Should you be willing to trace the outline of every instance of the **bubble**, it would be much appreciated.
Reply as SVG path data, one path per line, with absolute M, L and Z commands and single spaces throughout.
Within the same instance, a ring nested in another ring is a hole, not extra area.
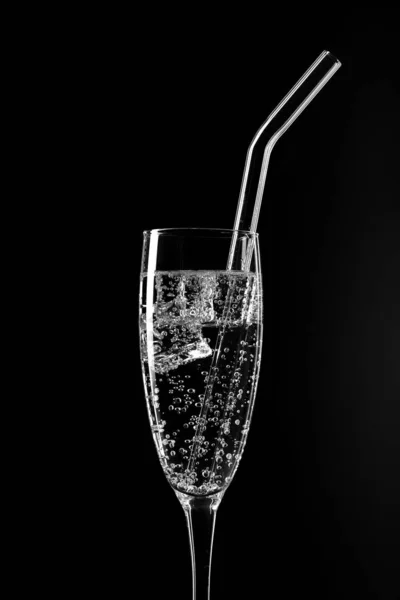
M 202 370 L 201 375 L 205 376 L 209 374 L 208 373 L 207 371 L 203 371 Z
M 175 408 L 173 405 L 169 405 L 168 410 L 173 411 Z
M 191 394 L 195 393 L 195 389 L 194 388 L 190 388 L 186 391 L 189 391 L 187 392 Z
M 235 419 L 235 424 L 238 425 L 240 424 L 240 420 L 238 418 L 236 421 Z
M 171 456 L 175 456 L 176 454 L 176 452 L 172 450 L 170 453 Z
M 157 395 L 160 391 L 158 387 L 157 386 L 154 390 L 154 391 Z
M 232 454 L 228 453 L 226 456 L 227 459 L 230 460 L 232 459 Z
M 224 353 L 228 353 L 229 352 L 229 348 L 224 348 Z

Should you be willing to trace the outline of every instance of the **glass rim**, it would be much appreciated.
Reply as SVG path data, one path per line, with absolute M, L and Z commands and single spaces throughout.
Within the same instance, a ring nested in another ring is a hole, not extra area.
M 233 234 L 236 233 L 249 236 L 259 238 L 259 233 L 246 230 L 235 229 L 225 228 L 221 228 L 199 227 L 179 227 L 175 228 L 160 228 L 145 230 L 144 229 L 143 234 L 161 233 L 166 232 L 175 232 L 179 233 L 187 231 L 188 232 L 192 231 L 207 232 L 207 231 Z

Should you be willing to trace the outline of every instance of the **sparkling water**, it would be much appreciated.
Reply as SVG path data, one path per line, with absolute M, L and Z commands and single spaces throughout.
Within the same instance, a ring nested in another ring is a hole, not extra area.
M 193 495 L 209 495 L 225 489 L 229 484 L 241 458 L 250 424 L 259 371 L 262 332 L 261 295 L 261 281 L 252 273 L 229 271 L 164 271 L 155 273 L 153 277 L 142 274 L 140 316 L 142 363 L 149 417 L 154 439 L 162 467 L 171 486 L 178 491 Z

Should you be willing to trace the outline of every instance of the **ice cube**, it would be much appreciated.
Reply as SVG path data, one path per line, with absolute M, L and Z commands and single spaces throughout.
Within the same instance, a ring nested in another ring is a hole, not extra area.
M 163 352 L 162 351 L 154 355 L 154 368 L 157 373 L 165 373 L 171 370 L 176 369 L 182 365 L 201 359 L 208 357 L 212 354 L 212 350 L 205 340 L 202 338 L 195 342 L 177 347 L 172 346 L 169 351 Z
M 178 324 L 183 324 L 187 327 L 196 327 L 201 324 L 213 321 L 215 317 L 213 303 L 216 286 L 216 273 L 203 273 L 187 272 L 174 275 L 158 274 L 156 281 L 157 299 L 155 304 L 156 328 L 165 327 Z
M 202 334 L 202 325 L 214 321 L 214 298 L 216 286 L 216 276 L 214 272 L 187 272 L 171 273 L 159 272 L 156 277 L 156 301 L 154 305 L 152 330 L 147 331 L 147 347 L 152 349 L 154 356 L 155 371 L 162 374 L 187 363 L 210 356 L 213 352 Z

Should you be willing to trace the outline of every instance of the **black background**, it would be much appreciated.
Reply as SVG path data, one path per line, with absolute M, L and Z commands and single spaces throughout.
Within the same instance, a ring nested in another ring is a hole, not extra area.
M 155 8 L 124 23 L 124 17 L 99 33 L 106 47 L 101 61 L 94 46 L 81 75 L 86 81 L 95 65 L 101 84 L 81 116 L 92 124 L 75 143 L 87 179 L 79 194 L 91 203 L 77 207 L 76 222 L 85 217 L 80 233 L 89 241 L 81 267 L 82 288 L 89 288 L 97 273 L 101 283 L 91 301 L 77 290 L 71 303 L 84 307 L 77 351 L 80 358 L 69 369 L 84 375 L 85 386 L 70 390 L 70 398 L 77 396 L 83 421 L 70 434 L 85 450 L 71 453 L 80 468 L 64 466 L 68 482 L 59 493 L 68 499 L 62 514 L 64 533 L 72 542 L 63 578 L 70 583 L 85 575 L 84 591 L 107 590 L 116 597 L 189 599 L 191 586 L 189 544 L 183 512 L 159 465 L 148 423 L 140 367 L 137 332 L 138 284 L 143 230 L 162 227 L 232 227 L 247 148 L 260 125 L 324 48 L 339 58 L 343 66 L 275 147 L 271 159 L 259 224 L 265 299 L 265 327 L 262 371 L 251 430 L 241 465 L 218 511 L 215 539 L 212 590 L 213 598 L 291 598 L 298 594 L 323 599 L 399 599 L 400 529 L 400 315 L 400 90 L 398 32 L 395 16 L 381 9 L 346 9 L 331 5 L 324 10 L 281 8 L 269 13 L 231 8 L 222 16 L 200 8 L 189 12 Z

